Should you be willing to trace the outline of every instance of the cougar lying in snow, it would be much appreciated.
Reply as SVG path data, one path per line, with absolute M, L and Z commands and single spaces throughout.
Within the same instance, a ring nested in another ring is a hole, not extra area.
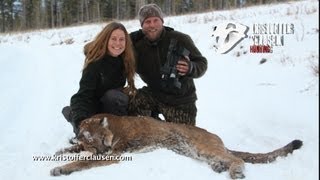
M 302 141 L 298 140 L 294 140 L 287 145 L 283 147 L 268 153 L 252 153 L 235 151 L 227 149 L 224 145 L 222 141 L 218 136 L 198 127 L 187 125 L 162 122 L 149 117 L 117 116 L 108 114 L 100 114 L 82 121 L 78 138 L 80 143 L 57 152 L 59 154 L 70 152 L 88 151 L 94 154 L 107 154 L 116 156 L 128 152 L 139 152 L 147 149 L 150 150 L 158 148 L 166 148 L 182 155 L 208 163 L 214 171 L 219 172 L 228 170 L 232 179 L 243 178 L 244 162 L 255 163 L 268 163 L 273 161 L 278 157 L 287 155 L 302 146 Z M 120 162 L 115 160 L 109 161 L 77 161 L 55 168 L 51 170 L 51 175 L 57 176 L 95 167 L 108 165 Z

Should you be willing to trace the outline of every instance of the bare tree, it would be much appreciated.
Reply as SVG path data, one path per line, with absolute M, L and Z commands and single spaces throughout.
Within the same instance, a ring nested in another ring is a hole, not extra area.
M 138 14 L 139 9 L 144 5 L 146 4 L 146 0 L 137 0 L 136 3 L 136 13 L 134 14 Z
M 0 6 L 1 20 L 1 32 L 5 32 L 6 28 L 5 30 L 6 23 L 5 8 L 5 2 L 2 0 L 0 2 Z

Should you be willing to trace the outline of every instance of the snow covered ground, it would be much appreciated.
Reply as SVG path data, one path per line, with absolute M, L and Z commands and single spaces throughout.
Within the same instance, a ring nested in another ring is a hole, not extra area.
M 318 43 L 319 39 L 319 1 L 311 0 L 264 6 L 253 7 L 227 11 L 218 11 L 165 18 L 165 24 L 190 35 L 208 61 L 208 72 L 201 78 L 196 80 L 198 99 L 197 104 L 198 108 L 197 125 L 219 135 L 230 149 L 254 152 L 267 152 L 284 145 L 294 139 L 301 139 L 304 143 L 303 147 L 286 157 L 269 164 L 246 164 L 246 180 L 315 180 L 319 178 L 319 96 L 318 76 L 313 75 L 312 65 L 319 63 Z M 0 119 L 2 126 L 0 133 L 0 179 L 5 180 L 36 179 L 136 179 L 147 180 L 180 179 L 185 180 L 204 179 L 230 179 L 226 172 L 220 174 L 213 172 L 208 165 L 173 153 L 164 149 L 142 154 L 125 154 L 133 157 L 133 161 L 125 162 L 107 167 L 101 167 L 75 173 L 69 176 L 50 177 L 49 170 L 67 162 L 34 161 L 33 156 L 52 155 L 61 148 L 68 146 L 68 141 L 73 135 L 71 126 L 65 121 L 61 113 L 62 107 L 69 104 L 70 97 L 77 91 L 84 58 L 82 51 L 84 44 L 98 33 L 106 24 L 96 24 L 83 26 L 49 30 L 41 30 L 24 33 L 0 34 L 0 57 L 1 69 L 0 74 L 1 90 Z M 249 46 L 253 43 L 248 37 L 227 54 L 217 54 L 213 48 L 214 42 L 212 27 L 226 21 L 235 21 L 251 27 L 247 35 L 251 36 L 253 23 L 294 23 L 294 34 L 284 35 L 284 47 L 274 47 L 274 53 L 254 54 L 249 52 Z M 140 28 L 137 20 L 123 22 L 130 32 Z M 138 87 L 143 86 L 142 82 L 137 78 Z M 262 58 L 267 60 L 264 64 L 259 63 Z M 67 40 L 73 40 L 72 44 L 66 44 Z

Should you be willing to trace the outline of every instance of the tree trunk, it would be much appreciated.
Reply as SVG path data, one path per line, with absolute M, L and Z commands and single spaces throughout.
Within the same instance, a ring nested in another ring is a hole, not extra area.
M 85 22 L 89 22 L 90 19 L 89 14 L 89 7 L 88 0 L 84 0 L 85 14 L 86 12 L 85 19 L 86 17 Z
M 137 0 L 136 3 L 136 15 L 138 15 L 138 13 L 141 7 L 146 4 L 146 1 L 144 0 Z
M 5 19 L 5 15 L 4 11 L 5 13 L 4 1 L 3 0 L 0 2 L 0 6 L 1 20 L 1 32 L 5 32 L 5 25 L 6 23 Z
M 51 7 L 51 27 L 54 28 L 55 26 L 55 22 L 54 24 L 55 20 L 54 22 L 55 17 L 54 12 L 54 6 L 55 0 L 51 0 L 51 5 L 50 3 Z

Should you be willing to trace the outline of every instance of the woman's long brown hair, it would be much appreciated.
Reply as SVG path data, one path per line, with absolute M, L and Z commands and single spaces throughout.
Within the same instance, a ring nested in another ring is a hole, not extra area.
M 125 48 L 124 52 L 120 55 L 123 59 L 124 64 L 125 68 L 125 73 L 128 85 L 129 90 L 132 91 L 131 90 L 135 91 L 134 79 L 135 73 L 135 60 L 133 48 L 131 39 L 126 29 L 123 24 L 116 22 L 112 22 L 105 26 L 104 28 L 95 38 L 94 40 L 86 44 L 84 47 L 85 60 L 83 70 L 91 63 L 98 60 L 102 59 L 105 55 L 110 54 L 108 50 L 108 43 L 111 35 L 114 30 L 119 29 L 123 31 L 124 31 L 126 44 L 125 43 Z

